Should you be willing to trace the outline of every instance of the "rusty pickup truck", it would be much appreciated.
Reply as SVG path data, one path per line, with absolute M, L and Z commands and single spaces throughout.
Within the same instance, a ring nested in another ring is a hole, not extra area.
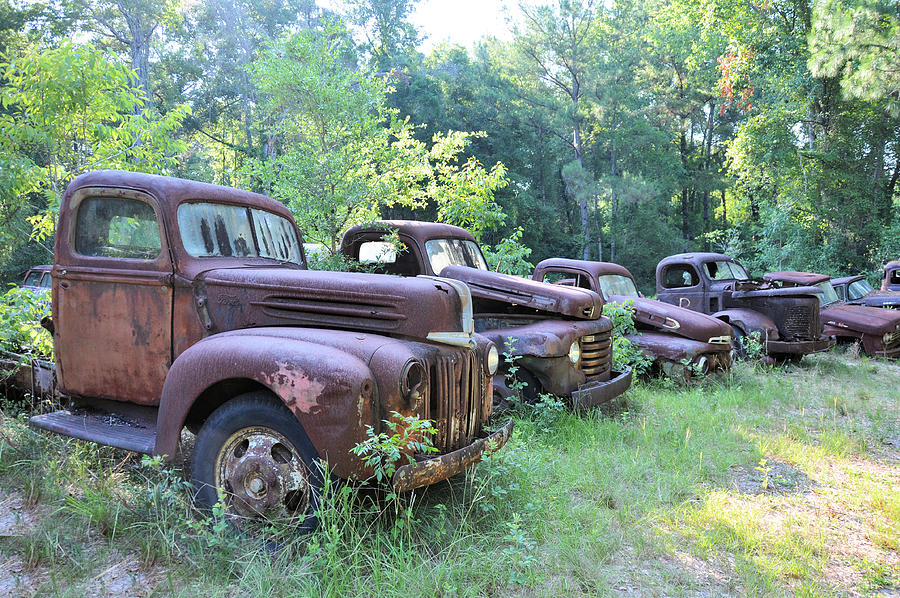
M 871 356 L 900 358 L 900 312 L 859 305 L 848 304 L 842 301 L 832 286 L 828 275 L 814 273 L 790 271 L 782 271 L 765 274 L 763 278 L 784 288 L 803 286 L 815 286 L 823 290 L 820 296 L 820 317 L 824 325 L 824 333 L 835 337 L 841 342 L 859 342 L 865 353 Z
M 377 264 L 383 272 L 404 276 L 438 275 L 465 283 L 471 289 L 476 330 L 491 339 L 499 349 L 518 357 L 518 376 L 527 384 L 523 393 L 527 400 L 535 400 L 539 392 L 548 392 L 567 399 L 575 409 L 593 407 L 624 393 L 631 385 L 632 371 L 612 371 L 611 348 L 612 321 L 602 315 L 602 298 L 591 290 L 560 287 L 490 271 L 475 237 L 464 229 L 450 225 L 426 222 L 391 220 L 351 227 L 344 235 L 340 251 L 347 257 L 365 263 Z M 507 364 L 503 364 L 494 378 L 495 399 L 501 404 L 513 394 L 506 381 Z M 395 232 L 406 249 L 400 252 L 390 243 L 383 240 L 387 231 Z
M 489 434 L 485 425 L 492 412 L 492 378 L 499 364 L 494 343 L 474 331 L 471 294 L 463 283 L 435 276 L 398 280 L 385 275 L 307 271 L 300 233 L 285 206 L 263 195 L 186 180 L 128 172 L 104 171 L 81 175 L 68 186 L 61 204 L 52 275 L 52 319 L 44 324 L 53 334 L 56 366 L 33 360 L 20 378 L 36 395 L 53 392 L 63 409 L 30 418 L 36 428 L 135 452 L 172 457 L 185 427 L 196 433 L 190 474 L 199 505 L 212 506 L 224 491 L 228 510 L 240 517 L 285 516 L 305 527 L 313 526 L 325 475 L 343 479 L 366 479 L 373 473 L 351 449 L 397 414 L 435 421 L 437 456 L 412 455 L 398 467 L 391 484 L 399 492 L 441 481 L 469 467 L 508 441 L 512 422 Z
M 881 288 L 882 291 L 891 291 L 900 292 L 900 260 L 889 261 L 883 268 L 884 272 Z
M 830 283 L 840 300 L 851 304 L 890 309 L 900 309 L 900 290 L 893 291 L 889 290 L 877 290 L 861 275 L 830 279 Z
M 632 275 L 626 268 L 613 263 L 556 258 L 550 258 L 538 263 L 533 274 L 534 280 L 591 289 L 600 294 L 605 302 L 632 303 L 634 310 L 634 319 L 638 334 L 627 335 L 628 339 L 640 348 L 654 363 L 654 368 L 673 377 L 689 377 L 696 371 L 704 375 L 710 372 L 729 370 L 732 360 L 731 327 L 722 321 L 707 315 L 658 301 L 645 298 L 638 292 Z
M 744 340 L 749 334 L 758 332 L 767 358 L 773 359 L 800 359 L 803 355 L 826 350 L 834 346 L 836 340 L 824 334 L 819 315 L 819 296 L 823 292 L 819 287 L 803 286 L 784 288 L 760 279 L 751 279 L 745 268 L 731 256 L 715 253 L 685 253 L 666 257 L 658 263 L 656 270 L 657 298 L 661 301 L 710 315 L 731 325 L 736 350 L 742 357 L 746 350 Z

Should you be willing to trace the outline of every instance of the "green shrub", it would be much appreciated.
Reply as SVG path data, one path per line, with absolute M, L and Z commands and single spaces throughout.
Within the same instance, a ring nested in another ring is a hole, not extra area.
M 613 324 L 613 368 L 619 372 L 626 366 L 631 366 L 635 375 L 640 375 L 646 373 L 652 365 L 652 360 L 635 344 L 629 340 L 626 335 L 638 334 L 634 324 L 634 312 L 633 301 L 629 299 L 622 304 L 616 303 L 605 303 L 603 310 L 603 314 L 611 319 Z
M 53 359 L 53 344 L 51 334 L 40 325 L 41 318 L 50 314 L 49 293 L 44 295 L 35 293 L 24 288 L 14 287 L 4 294 L 0 300 L 0 350 L 28 355 L 36 358 Z

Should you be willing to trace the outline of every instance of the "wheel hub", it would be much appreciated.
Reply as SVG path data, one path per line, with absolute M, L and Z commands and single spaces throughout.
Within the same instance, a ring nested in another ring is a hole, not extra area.
M 305 513 L 309 505 L 310 491 L 307 467 L 296 450 L 288 440 L 277 431 L 263 427 L 252 427 L 239 430 L 226 441 L 218 455 L 215 469 L 216 477 L 216 487 L 225 491 L 227 504 L 236 515 L 248 517 L 259 517 L 288 516 Z

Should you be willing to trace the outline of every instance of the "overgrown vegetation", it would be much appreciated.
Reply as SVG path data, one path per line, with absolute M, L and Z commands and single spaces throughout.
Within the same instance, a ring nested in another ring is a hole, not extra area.
M 808 356 L 799 365 L 768 369 L 742 361 L 730 375 L 707 377 L 690 389 L 663 382 L 640 382 L 617 403 L 582 415 L 561 411 L 551 425 L 537 412 L 517 412 L 512 443 L 469 474 L 394 502 L 347 486 L 327 487 L 319 532 L 299 539 L 278 521 L 270 524 L 276 547 L 233 533 L 218 514 L 200 515 L 191 511 L 179 461 L 169 466 L 119 451 L 33 431 L 9 409 L 0 415 L 0 557 L 4 561 L 0 587 L 18 591 L 79 595 L 153 590 L 161 595 L 470 596 L 509 594 L 593 596 L 635 592 L 645 595 L 872 595 L 900 589 L 900 570 L 896 558 L 900 528 L 897 458 L 900 366 L 847 352 Z
M 50 294 L 36 293 L 30 290 L 18 287 L 13 287 L 0 297 L 0 351 L 15 353 L 35 358 L 53 360 L 53 342 L 49 332 L 41 326 L 41 319 L 50 313 Z
M 350 0 L 320 6 L 313 0 L 170 3 L 93 0 L 15 4 L 0 2 L 0 97 L 0 280 L 12 282 L 31 264 L 47 261 L 59 194 L 74 175 L 89 169 L 122 168 L 162 172 L 270 193 L 291 207 L 311 240 L 327 244 L 332 252 L 345 227 L 376 216 L 442 220 L 471 228 L 501 271 L 527 275 L 527 262 L 554 256 L 602 259 L 627 265 L 644 291 L 652 291 L 653 268 L 662 256 L 688 249 L 724 250 L 742 259 L 754 272 L 793 269 L 876 276 L 883 261 L 898 257 L 898 191 L 900 112 L 897 99 L 898 21 L 895 3 L 879 0 L 818 0 L 754 3 L 669 0 L 654 3 L 578 1 L 524 2 L 510 11 L 510 39 L 483 39 L 471 50 L 441 43 L 425 54 L 416 47 L 427 31 L 417 31 L 409 19 L 419 0 Z

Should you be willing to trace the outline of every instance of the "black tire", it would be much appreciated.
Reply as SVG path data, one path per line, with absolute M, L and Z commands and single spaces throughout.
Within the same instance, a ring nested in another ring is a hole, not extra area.
M 207 418 L 197 435 L 192 458 L 191 480 L 194 490 L 194 501 L 200 508 L 209 509 L 219 501 L 219 490 L 224 491 L 226 511 L 239 529 L 242 521 L 261 519 L 265 520 L 288 518 L 295 519 L 300 532 L 312 531 L 318 526 L 317 513 L 321 499 L 324 479 L 316 451 L 299 422 L 277 397 L 266 391 L 257 391 L 238 396 L 219 407 Z
M 732 336 L 733 340 L 732 357 L 732 362 L 736 359 L 743 360 L 747 358 L 747 352 L 744 339 L 745 339 L 746 335 L 742 329 L 732 325 Z

